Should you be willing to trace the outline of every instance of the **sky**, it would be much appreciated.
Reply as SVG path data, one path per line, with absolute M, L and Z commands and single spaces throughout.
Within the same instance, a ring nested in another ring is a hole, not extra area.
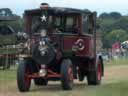
M 114 11 L 119 12 L 124 15 L 128 15 L 128 0 L 0 0 L 0 8 L 10 8 L 13 12 L 14 13 L 19 15 L 22 16 L 22 15 L 24 11 L 24 10 L 29 9 L 39 8 L 40 4 L 44 2 L 49 3 L 50 6 L 67 7 L 69 7 L 83 9 L 88 9 L 92 11 L 97 11 L 98 14 L 102 14 L 100 13 L 105 12 L 109 13 Z

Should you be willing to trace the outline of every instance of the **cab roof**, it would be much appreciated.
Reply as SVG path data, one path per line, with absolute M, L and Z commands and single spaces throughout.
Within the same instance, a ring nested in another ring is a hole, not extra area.
M 54 14 L 88 14 L 92 12 L 87 9 L 82 10 L 80 9 L 71 8 L 59 7 L 48 7 L 48 9 L 47 10 Z M 43 9 L 38 8 L 38 9 L 27 10 L 25 11 L 25 15 L 29 15 L 40 14 Z

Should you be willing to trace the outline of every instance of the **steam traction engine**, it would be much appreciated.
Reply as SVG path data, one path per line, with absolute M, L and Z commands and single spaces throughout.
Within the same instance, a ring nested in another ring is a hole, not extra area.
M 82 10 L 69 8 L 51 7 L 47 4 L 46 3 L 42 3 L 39 9 L 30 10 L 26 10 L 24 16 L 26 23 L 26 41 L 23 52 L 22 53 L 19 57 L 20 59 L 19 64 L 20 62 L 17 72 L 17 81 L 18 87 L 21 92 L 29 91 L 30 87 L 31 81 L 33 78 L 35 84 L 38 85 L 47 85 L 49 80 L 55 81 L 60 80 L 61 82 L 62 88 L 65 90 L 71 90 L 73 86 L 73 80 L 75 79 L 79 79 L 79 81 L 83 81 L 86 75 L 87 79 L 88 85 L 99 85 L 101 81 L 101 77 L 102 77 L 104 73 L 102 56 L 96 52 L 96 12 L 91 12 L 86 10 Z

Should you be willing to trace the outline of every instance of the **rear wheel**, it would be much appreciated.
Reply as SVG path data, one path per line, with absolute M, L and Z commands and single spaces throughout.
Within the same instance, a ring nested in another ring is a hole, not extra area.
M 99 85 L 101 82 L 101 62 L 99 60 L 97 65 L 98 66 L 96 66 L 94 71 L 89 71 L 88 75 L 87 76 L 88 85 Z
M 62 78 L 61 76 L 62 88 L 65 90 L 71 90 L 73 86 L 73 73 L 72 64 L 70 60 L 69 59 L 65 59 L 65 61 L 64 59 L 61 65 L 61 72 Z
M 39 86 L 42 85 L 47 85 L 48 84 L 48 80 L 46 80 L 42 78 L 35 78 L 34 81 L 35 85 Z
M 31 82 L 31 78 L 28 77 L 28 76 L 30 73 L 30 68 L 28 64 L 29 62 L 26 60 L 22 60 L 24 61 L 21 61 L 18 67 L 17 74 L 17 82 L 19 90 L 19 91 L 24 92 L 29 91 Z

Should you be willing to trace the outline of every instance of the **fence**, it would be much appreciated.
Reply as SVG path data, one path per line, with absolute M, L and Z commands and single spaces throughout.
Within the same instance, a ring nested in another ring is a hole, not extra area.
M 19 54 L 19 50 L 18 52 L 19 48 L 11 47 L 7 46 L 5 47 L 0 48 L 0 69 L 4 69 L 3 70 L 5 69 L 9 69 L 12 65 L 15 66 L 17 58 Z

